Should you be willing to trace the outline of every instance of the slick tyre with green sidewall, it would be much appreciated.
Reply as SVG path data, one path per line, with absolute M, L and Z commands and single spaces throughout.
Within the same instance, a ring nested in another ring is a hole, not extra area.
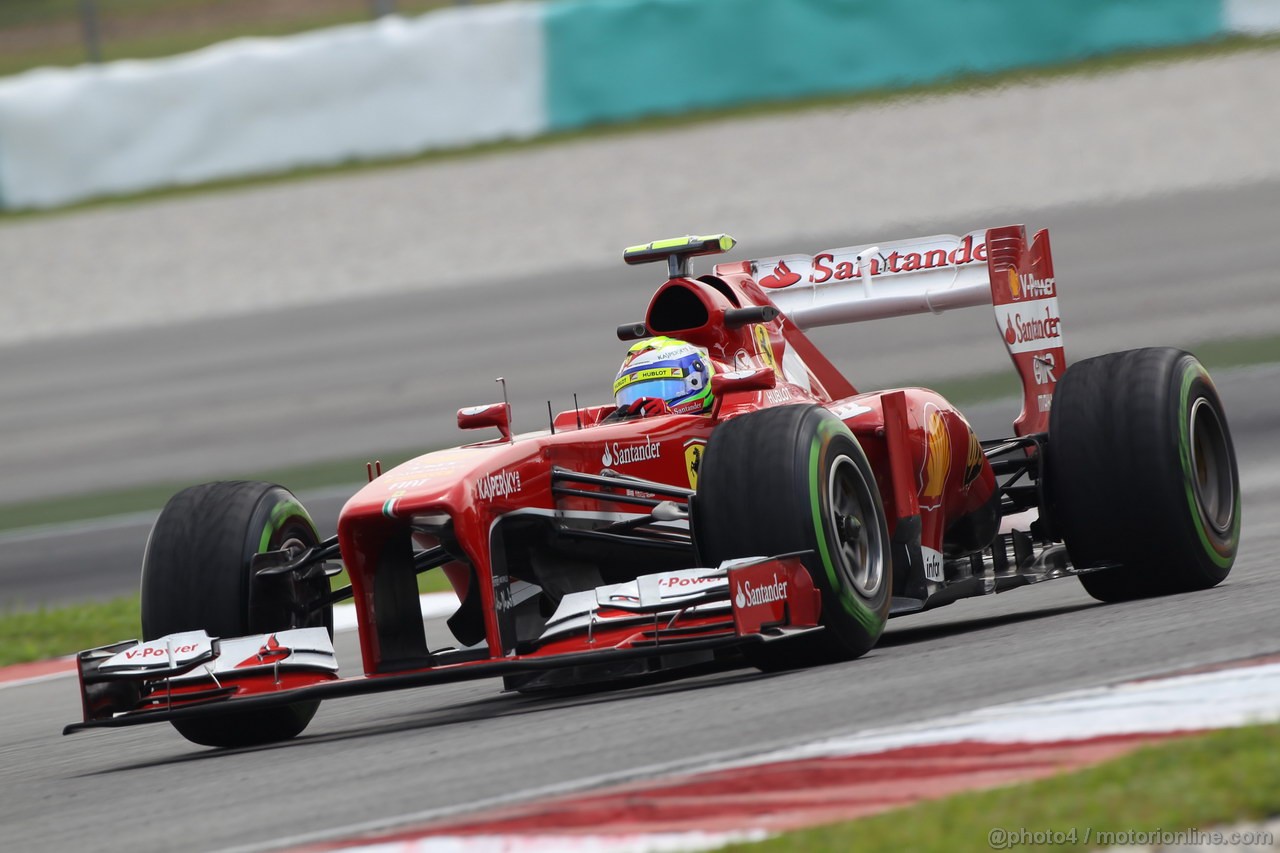
M 774 670 L 833 660 L 852 660 L 871 649 L 883 631 L 891 602 L 890 553 L 885 516 L 873 472 L 859 444 L 843 422 L 824 408 L 811 405 L 790 405 L 741 415 L 717 427 L 709 442 L 698 472 L 698 490 L 693 502 L 693 529 L 701 563 L 712 567 L 727 559 L 809 551 L 802 561 L 821 593 L 823 632 L 746 647 L 749 661 L 763 670 Z
M 1076 568 L 1113 567 L 1079 576 L 1087 592 L 1101 601 L 1117 601 L 1204 589 L 1220 583 L 1230 571 L 1239 545 L 1241 506 L 1237 462 L 1223 406 L 1208 372 L 1193 355 L 1173 348 L 1147 348 L 1103 355 L 1073 364 L 1057 384 L 1050 421 L 1047 480 L 1052 522 Z
M 312 520 L 294 496 L 281 486 L 258 482 L 217 482 L 187 488 L 170 498 L 152 529 L 143 562 L 141 593 L 142 634 L 147 641 L 173 633 L 203 629 L 213 637 L 231 638 L 301 627 L 325 627 L 332 637 L 332 609 L 329 605 L 302 616 L 298 611 L 328 594 L 328 579 L 322 576 L 302 583 L 291 577 L 255 579 L 249 567 L 254 554 L 283 549 L 299 554 L 320 542 Z M 303 731 L 318 709 L 318 700 L 264 710 L 226 713 L 171 722 L 186 739 L 209 747 L 239 747 L 289 739 Z

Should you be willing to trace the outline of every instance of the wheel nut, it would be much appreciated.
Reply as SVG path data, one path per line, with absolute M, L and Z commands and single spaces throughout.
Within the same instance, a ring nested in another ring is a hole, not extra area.
M 857 539 L 861 532 L 863 526 L 861 522 L 856 516 L 842 514 L 837 516 L 836 523 L 837 531 L 838 535 L 843 542 L 850 542 Z

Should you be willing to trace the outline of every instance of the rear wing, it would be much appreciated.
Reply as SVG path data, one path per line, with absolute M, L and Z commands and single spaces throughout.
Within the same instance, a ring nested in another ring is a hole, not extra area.
M 1055 383 L 1066 367 L 1061 320 L 1047 230 L 1040 230 L 1029 244 L 1024 226 L 1016 225 L 970 232 L 962 236 L 940 235 L 835 249 L 811 255 L 790 255 L 747 261 L 749 274 L 790 321 L 801 329 L 985 305 L 993 305 L 997 327 L 1021 380 L 1024 389 L 1023 410 L 1014 424 L 1016 435 L 1047 431 Z M 741 271 L 743 264 L 723 264 L 725 272 Z

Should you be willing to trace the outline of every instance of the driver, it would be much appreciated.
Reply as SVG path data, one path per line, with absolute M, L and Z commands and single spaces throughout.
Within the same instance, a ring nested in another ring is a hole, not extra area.
M 705 350 L 674 338 L 659 336 L 637 342 L 628 351 L 613 386 L 619 414 L 625 416 L 648 416 L 667 413 L 698 414 L 709 412 L 713 404 L 711 380 L 714 370 Z

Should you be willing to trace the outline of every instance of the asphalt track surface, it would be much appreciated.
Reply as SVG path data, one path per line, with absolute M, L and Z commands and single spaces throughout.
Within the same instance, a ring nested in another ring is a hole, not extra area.
M 44 851 L 256 850 L 482 807 L 496 798 L 577 787 L 596 789 L 605 781 L 699 767 L 715 758 L 736 757 L 834 735 L 1206 663 L 1280 651 L 1275 590 L 1275 554 L 1280 546 L 1280 468 L 1270 456 L 1269 411 L 1241 406 L 1227 388 L 1245 482 L 1243 549 L 1227 582 L 1209 591 L 1118 605 L 1098 605 L 1070 578 L 893 621 L 878 647 L 859 661 L 778 675 L 732 669 L 644 686 L 549 697 L 502 695 L 495 680 L 327 702 L 303 737 L 280 746 L 222 752 L 193 747 L 165 725 L 59 736 L 60 724 L 79 718 L 75 681 L 68 677 L 0 690 L 0 820 L 7 850 Z M 351 633 L 338 643 L 339 660 L 358 661 Z M 1280 375 L 1270 367 L 1246 375 L 1274 384 Z
M 376 457 L 409 447 L 435 448 L 465 441 L 453 422 L 457 407 L 501 398 L 493 377 L 506 376 L 518 430 L 543 426 L 547 400 L 568 409 L 576 392 L 583 403 L 604 400 L 623 348 L 612 334 L 616 324 L 640 318 L 659 271 L 619 265 L 608 269 L 567 269 L 562 273 L 302 307 L 289 310 L 0 348 L 0 435 L 0 503 L 159 481 L 190 483 L 334 457 Z M 1036 211 L 1012 210 L 998 222 L 924 222 L 879 235 L 820 234 L 798 244 L 752 247 L 754 255 L 823 249 L 869 239 L 952 232 L 1014 220 L 1051 230 L 1069 358 L 1137 346 L 1177 344 L 1280 332 L 1275 292 L 1280 246 L 1274 235 L 1274 211 L 1280 208 L 1280 182 Z M 811 335 L 862 389 L 1010 368 L 988 313 L 972 310 L 816 330 Z M 0 605 L 52 604 L 132 593 L 149 519 L 0 536 Z M 981 435 L 1003 435 L 1014 412 L 985 408 L 971 412 Z M 341 490 L 308 501 L 322 527 L 329 530 L 343 499 Z M 1277 386 L 1263 384 L 1243 404 L 1273 408 Z
M 60 737 L 61 724 L 80 718 L 75 683 L 68 677 L 0 690 L 0 821 L 7 850 L 254 850 L 482 806 L 493 799 L 683 769 L 818 738 L 1221 660 L 1280 652 L 1274 558 L 1280 547 L 1280 463 L 1273 449 L 1279 369 L 1261 366 L 1220 376 L 1245 485 L 1242 551 L 1230 578 L 1212 591 L 1119 605 L 1098 605 L 1069 579 L 894 621 L 877 649 L 857 662 L 774 676 L 739 668 L 643 686 L 549 697 L 502 696 L 493 680 L 329 702 L 300 740 L 267 748 L 222 752 L 193 747 L 164 725 Z M 76 474 L 50 491 L 106 482 L 143 464 L 147 480 L 215 469 L 284 447 L 352 452 L 447 439 L 454 407 L 493 398 L 492 375 L 510 378 L 518 417 L 534 427 L 546 394 L 605 387 L 620 348 L 606 333 L 613 323 L 637 317 L 644 296 L 634 272 L 575 272 L 558 280 L 554 299 L 546 282 L 516 282 L 508 288 L 373 300 L 124 336 L 106 336 L 7 352 L 25 367 L 4 376 L 5 424 L 38 460 L 13 472 L 20 484 L 55 476 L 57 453 L 88 443 L 67 465 Z M 1279 245 L 1269 230 L 1280 187 L 1267 186 L 1043 213 L 1027 219 L 1053 229 L 1070 355 L 1077 357 L 1110 349 L 1275 331 L 1274 273 Z M 868 388 L 906 378 L 995 369 L 1004 359 L 987 318 L 961 311 L 941 317 L 835 330 L 819 338 Z M 6 545 L 4 584 L 13 582 L 13 552 L 26 542 L 23 573 L 71 564 L 67 586 L 107 571 L 94 537 L 25 538 Z M 358 666 L 353 635 L 339 637 L 339 659 Z M 1002 412 L 982 409 L 980 430 L 998 429 Z M 125 591 L 137 587 L 132 567 L 119 577 Z M 141 553 L 121 530 L 120 553 Z M 76 435 L 58 435 L 58 424 L 80 422 Z M 493 306 L 483 327 L 465 319 Z M 27 386 L 13 385 L 28 370 L 37 371 Z

